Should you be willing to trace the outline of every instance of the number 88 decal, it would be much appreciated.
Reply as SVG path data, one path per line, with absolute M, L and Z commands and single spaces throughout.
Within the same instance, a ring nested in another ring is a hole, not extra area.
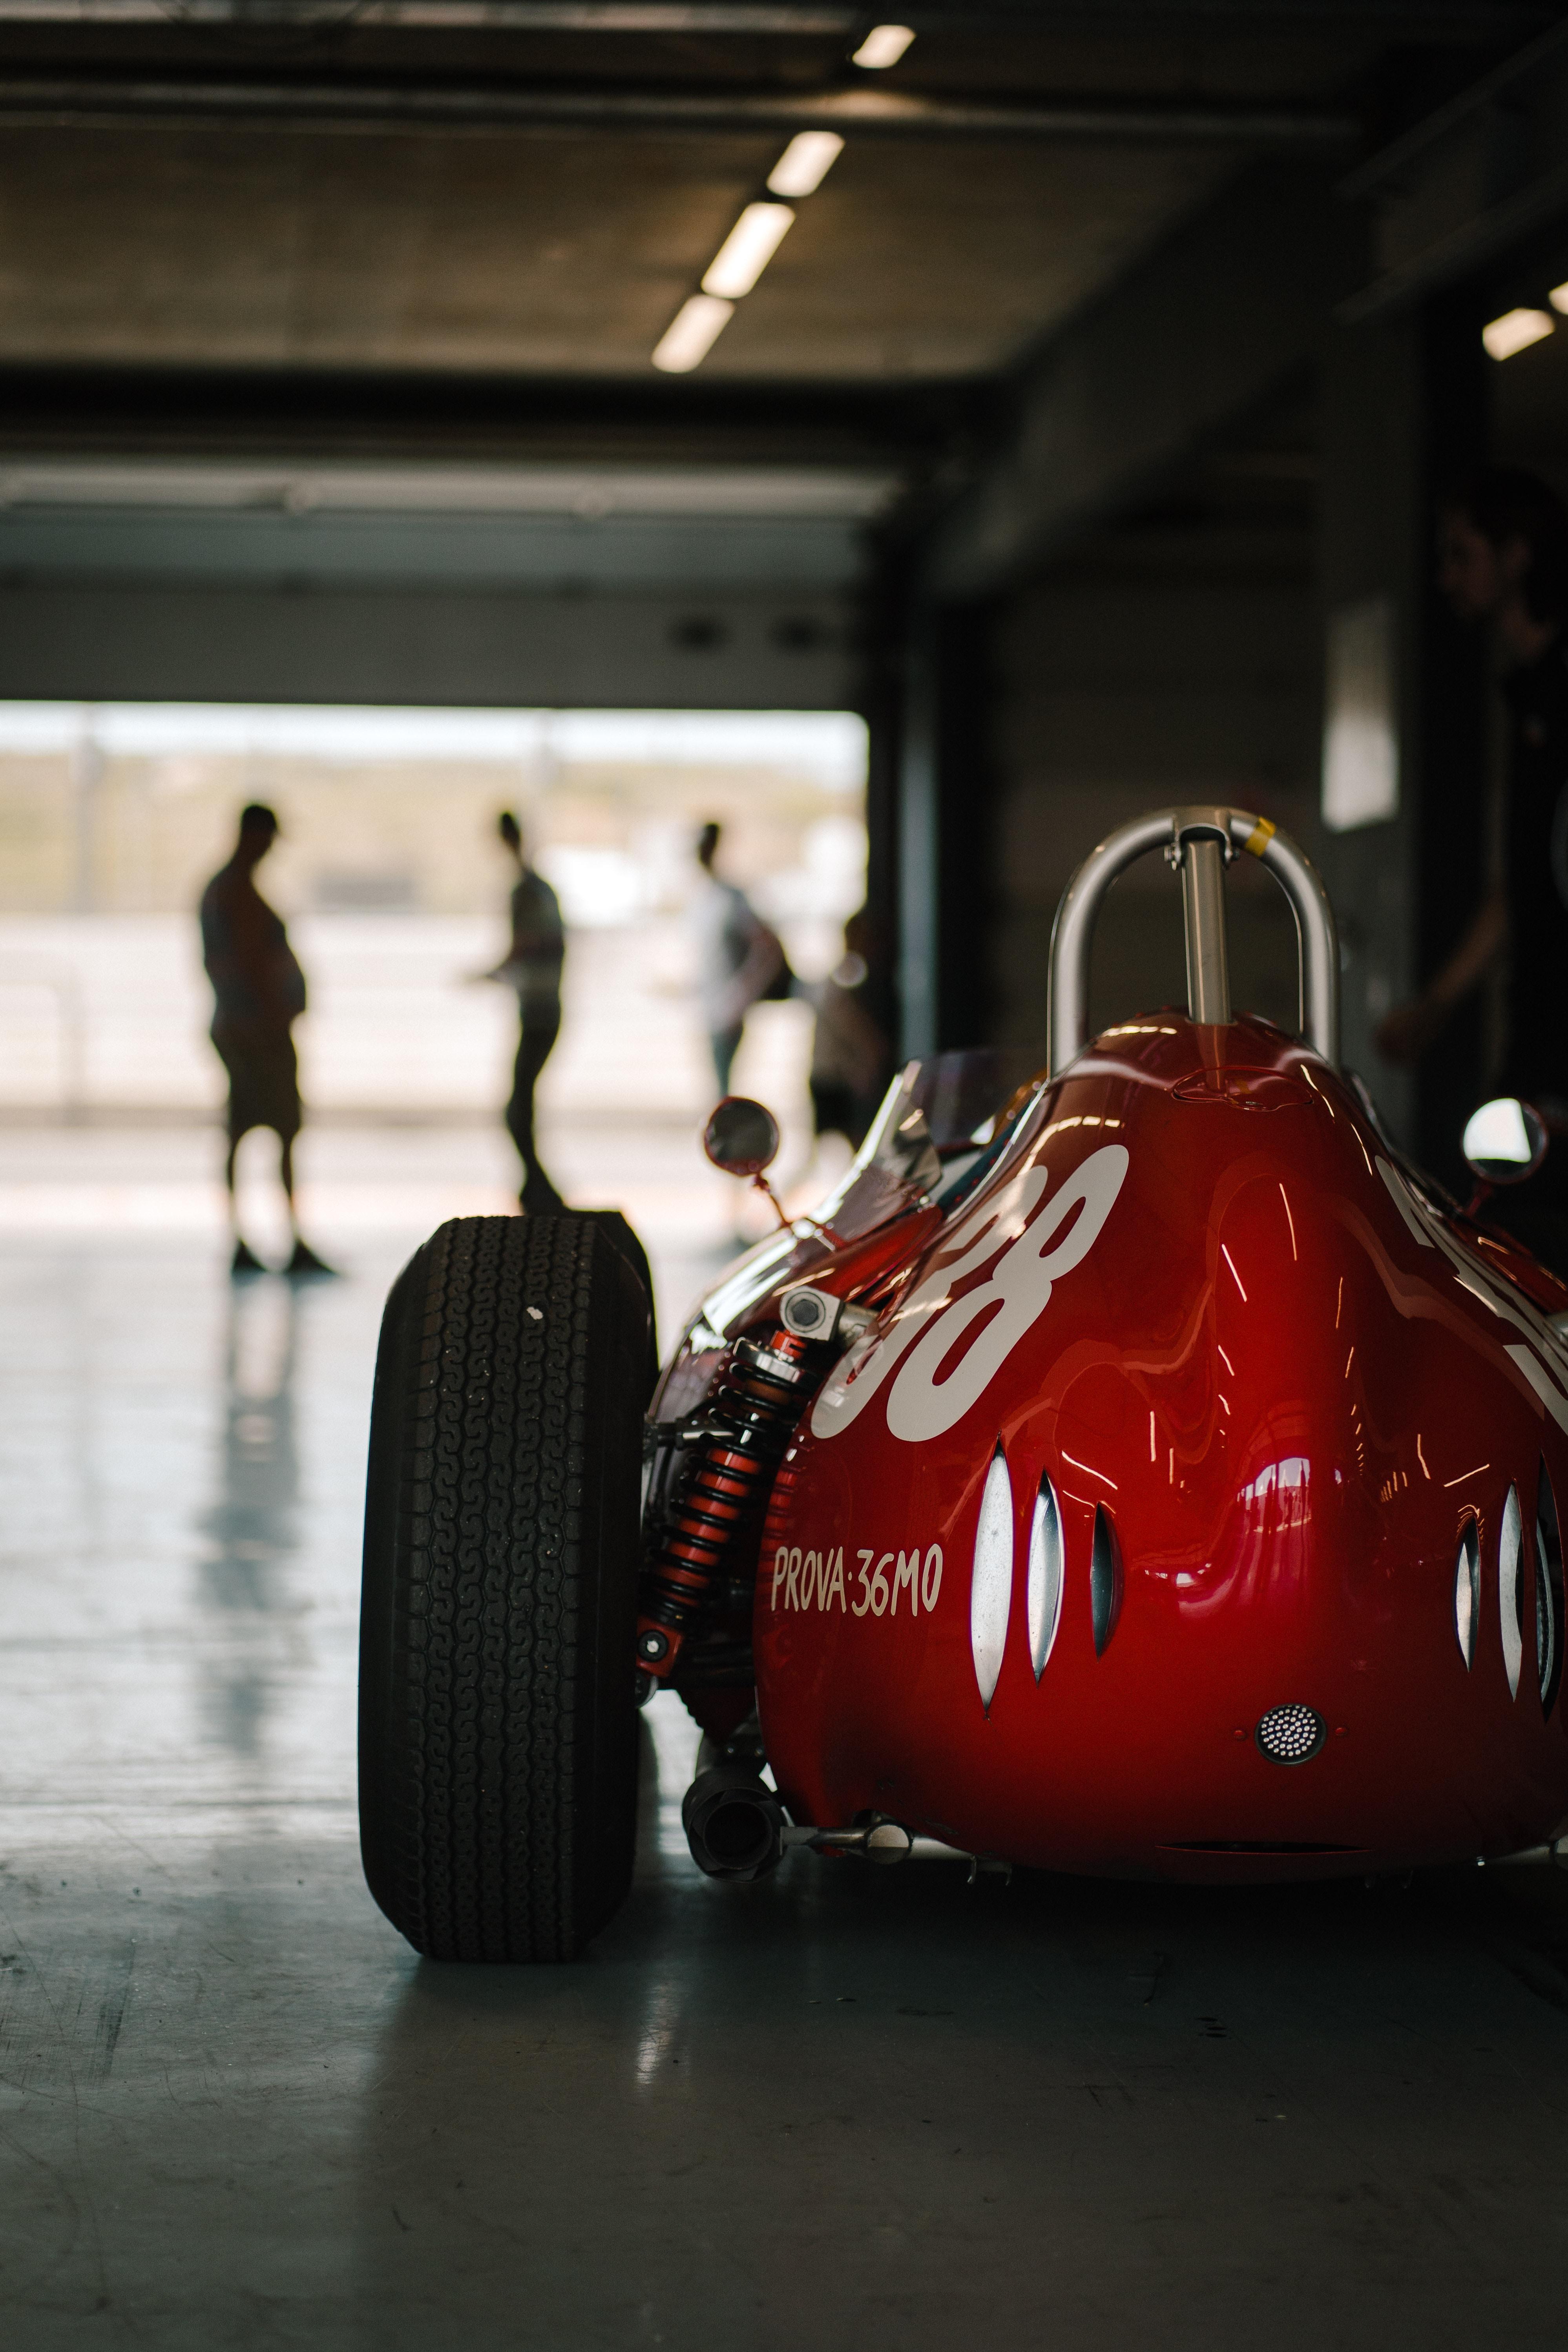
M 1049 1174 L 1037 1166 L 1025 1170 L 998 1198 L 980 1203 L 947 1239 L 943 1257 L 900 1307 L 887 1332 L 870 1334 L 851 1350 L 819 1395 L 809 1423 L 814 1436 L 827 1439 L 847 1427 L 896 1370 L 887 1405 L 888 1426 L 895 1438 L 915 1444 L 943 1434 L 973 1405 L 1048 1303 L 1056 1281 L 1081 1263 L 1096 1243 L 1120 1192 L 1130 1161 L 1126 1147 L 1110 1144 L 1093 1152 L 1055 1194 L 1046 1198 Z M 963 1334 L 986 1315 L 991 1318 L 945 1380 L 935 1377 Z M 952 1296 L 953 1283 L 997 1256 L 988 1279 L 956 1300 Z M 1057 1246 L 1048 1247 L 1076 1208 L 1079 1212 Z

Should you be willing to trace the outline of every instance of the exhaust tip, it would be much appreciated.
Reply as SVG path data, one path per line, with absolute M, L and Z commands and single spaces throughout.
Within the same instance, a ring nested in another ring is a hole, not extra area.
M 783 1853 L 784 1812 L 779 1799 L 743 1764 L 720 1763 L 698 1774 L 682 1802 L 682 1822 L 692 1859 L 705 1874 L 718 1878 L 746 1880 L 762 1876 L 776 1866 Z

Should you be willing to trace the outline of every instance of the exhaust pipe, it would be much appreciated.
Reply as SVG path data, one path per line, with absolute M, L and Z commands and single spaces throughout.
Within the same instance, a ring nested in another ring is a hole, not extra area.
M 700 1772 L 687 1791 L 682 1805 L 682 1823 L 693 1860 L 705 1874 L 717 1878 L 748 1880 L 762 1876 L 778 1865 L 784 1850 L 784 1816 L 779 1799 L 742 1763 L 719 1763 Z

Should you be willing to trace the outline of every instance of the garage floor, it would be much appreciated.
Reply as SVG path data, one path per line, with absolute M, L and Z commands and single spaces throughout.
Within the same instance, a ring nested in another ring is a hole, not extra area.
M 1461 1874 L 1413 1886 L 1228 1895 L 1044 1881 L 966 1885 L 963 1865 L 923 1860 L 887 1873 L 799 1857 L 759 1889 L 713 1887 L 684 1858 L 677 1808 L 692 1742 L 672 1701 L 650 1709 L 643 1851 L 635 1899 L 583 1965 L 489 1973 L 420 1964 L 374 1911 L 359 1875 L 351 1797 L 358 1518 L 370 1352 L 396 1237 L 362 1234 L 353 1279 L 296 1295 L 269 1278 L 234 1297 L 204 1235 L 11 1231 L 0 1239 L 6 1514 L 0 1569 L 0 2342 L 24 2352 L 82 2346 L 529 2348 L 687 2345 L 704 2352 L 916 2352 L 974 2338 L 1041 2347 L 1561 2347 L 1568 2252 L 1568 1875 L 1545 1865 Z

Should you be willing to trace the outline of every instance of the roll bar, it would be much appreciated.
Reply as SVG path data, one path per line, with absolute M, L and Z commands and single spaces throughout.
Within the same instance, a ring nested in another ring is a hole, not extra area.
M 1088 1044 L 1089 957 L 1094 929 L 1102 901 L 1114 879 L 1145 853 L 1163 845 L 1167 861 L 1182 874 L 1189 1012 L 1194 1023 L 1224 1024 L 1231 1019 L 1224 904 L 1224 868 L 1240 849 L 1258 858 L 1280 884 L 1292 909 L 1298 931 L 1300 1031 L 1312 1050 L 1335 1067 L 1339 1059 L 1339 952 L 1334 916 L 1320 876 L 1298 845 L 1268 821 L 1240 810 L 1205 806 L 1165 809 L 1131 821 L 1107 836 L 1081 865 L 1063 895 L 1053 927 L 1049 973 L 1048 1047 L 1050 1074 L 1058 1075 Z

